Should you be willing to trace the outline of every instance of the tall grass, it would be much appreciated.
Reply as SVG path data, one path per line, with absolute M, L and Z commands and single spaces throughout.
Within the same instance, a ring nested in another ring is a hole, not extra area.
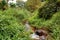
M 47 20 L 41 19 L 43 18 L 38 18 L 38 11 L 36 11 L 33 13 L 31 13 L 25 9 L 20 9 L 10 8 L 4 11 L 0 11 L 0 40 L 31 40 L 29 36 L 30 34 L 30 32 L 25 31 L 25 27 L 22 23 L 23 20 L 28 19 L 28 20 L 30 23 L 30 24 L 39 28 L 42 27 L 46 27 L 51 28 L 49 29 L 53 32 L 51 34 L 54 38 L 54 40 L 60 40 L 60 12 L 58 12 L 53 15 L 51 19 Z

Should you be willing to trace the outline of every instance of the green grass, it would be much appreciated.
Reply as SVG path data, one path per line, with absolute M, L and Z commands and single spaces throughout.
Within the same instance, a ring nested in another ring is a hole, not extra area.
M 23 12 L 24 10 L 9 9 L 4 11 L 0 11 L 0 40 L 28 40 L 29 39 L 29 36 L 26 35 L 30 33 L 26 33 L 26 31 L 24 31 L 24 25 L 21 24 L 21 22 L 23 19 L 26 18 L 26 17 L 23 18 L 24 15 L 26 16 L 26 14 L 23 14 L 23 13 L 27 13 L 27 12 Z M 20 15 L 20 14 L 23 15 L 23 16 L 20 17 L 20 16 L 18 16 L 18 15 Z M 20 18 L 22 18 L 21 20 Z M 25 10 L 25 11 L 27 11 Z M 15 15 L 17 15 L 15 16 Z M 19 11 L 19 12 L 18 12 Z M 17 17 L 16 17 L 17 16 Z M 25 33 L 24 33 L 25 32 Z
M 38 11 L 36 11 L 33 13 L 31 13 L 25 9 L 20 9 L 10 8 L 4 11 L 1 11 L 0 9 L 0 40 L 31 40 L 29 37 L 30 32 L 26 32 L 25 29 L 25 27 L 22 23 L 23 20 L 28 19 L 28 20 L 30 23 L 30 24 L 39 28 L 42 27 L 47 27 L 51 29 L 52 31 L 51 35 L 54 37 L 54 40 L 60 40 L 60 12 L 55 13 L 52 17 L 51 19 L 47 20 L 41 19 L 43 18 L 38 18 Z

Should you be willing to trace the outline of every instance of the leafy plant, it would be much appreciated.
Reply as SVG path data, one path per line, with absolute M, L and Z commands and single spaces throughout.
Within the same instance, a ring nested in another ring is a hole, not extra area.
M 30 11 L 31 12 L 33 12 L 40 7 L 41 3 L 41 1 L 39 0 L 28 0 L 25 4 L 26 9 Z
M 0 12 L 0 39 L 3 40 L 28 40 L 29 39 L 30 40 L 29 35 L 30 34 L 25 31 L 25 27 L 26 26 L 22 25 L 21 21 L 17 21 L 19 20 L 23 17 L 20 18 L 18 17 L 20 17 L 19 15 L 16 19 L 16 16 L 13 16 L 17 14 L 14 13 L 18 13 L 17 16 L 19 13 L 22 13 L 20 12 L 19 12 L 14 9 L 7 9 L 9 10 L 1 11 Z M 20 9 L 19 11 L 21 11 Z M 16 11 L 17 12 L 15 12 L 15 11 Z M 24 11 L 24 13 L 25 13 L 25 12 Z M 17 18 L 18 18 L 18 19 L 17 20 Z M 23 19 L 24 19 L 25 18 L 23 18 Z
M 2 0 L 0 3 L 0 9 L 5 10 L 7 8 L 7 4 L 5 0 Z
M 56 1 L 51 1 L 53 2 L 49 1 L 48 0 L 48 4 L 47 2 L 43 7 L 39 9 L 39 14 L 38 14 L 40 18 L 46 19 L 50 19 L 51 18 L 53 14 L 57 12 L 57 8 Z

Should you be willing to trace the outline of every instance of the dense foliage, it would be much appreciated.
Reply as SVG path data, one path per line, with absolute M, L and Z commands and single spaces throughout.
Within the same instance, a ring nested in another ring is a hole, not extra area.
M 27 9 L 23 8 L 21 9 L 21 8 L 17 8 L 15 7 L 15 8 L 9 8 L 7 10 L 4 10 L 4 11 L 0 10 L 0 40 L 33 40 L 29 37 L 31 32 L 31 31 L 28 32 L 25 30 L 25 25 L 22 23 L 24 20 L 26 20 L 26 19 L 29 21 L 30 25 L 37 27 L 37 28 L 46 27 L 49 28 L 53 32 L 50 34 L 54 38 L 54 40 L 60 40 L 60 10 L 58 12 L 56 8 L 56 5 L 55 2 L 53 1 L 50 3 L 50 1 L 48 2 L 48 0 L 47 0 L 47 3 L 40 8 L 39 10 L 36 10 L 34 9 L 35 11 L 32 13 L 30 11 L 27 10 L 29 8 L 27 7 Z M 34 3 L 32 2 L 35 9 L 35 6 L 34 5 L 36 5 L 36 4 L 34 4 L 35 2 Z M 60 6 L 58 5 L 59 8 Z M 31 10 L 33 10 L 32 8 Z M 48 18 L 48 20 L 46 20 Z M 54 2 L 52 3 L 52 2 Z M 6 5 L 4 4 L 4 5 Z M 33 0 L 32 0 L 33 1 Z M 38 2 L 37 2 L 38 3 Z M 58 3 L 59 4 L 59 3 Z M 40 5 L 40 4 L 39 4 Z M 1 6 L 0 6 L 1 7 Z M 40 6 L 39 6 L 40 7 Z M 38 8 L 37 8 L 38 9 Z
M 46 3 L 43 7 L 39 9 L 39 17 L 41 18 L 50 19 L 50 18 L 53 14 L 57 12 L 57 8 L 56 1 L 52 0 L 53 1 L 49 0 L 48 3 Z
M 4 10 L 7 9 L 7 4 L 5 0 L 2 0 L 0 3 L 0 9 Z
M 0 40 L 28 40 L 29 38 L 28 34 L 30 33 L 27 33 L 24 29 L 24 25 L 21 24 L 21 21 L 24 17 L 24 15 L 26 16 L 26 14 L 25 14 L 22 14 L 26 12 L 27 13 L 27 11 L 23 12 L 23 10 L 18 10 L 21 12 L 17 12 L 19 11 L 14 9 L 13 10 L 11 9 L 7 9 L 9 10 L 1 11 L 0 12 Z M 20 15 L 21 13 L 21 17 Z M 15 11 L 16 11 L 16 12 L 15 13 Z M 19 15 L 19 16 L 18 17 L 18 15 Z M 27 17 L 25 17 L 25 18 L 26 18 Z
M 25 6 L 27 9 L 28 10 L 32 12 L 40 7 L 41 3 L 41 1 L 39 0 L 28 0 L 25 5 Z

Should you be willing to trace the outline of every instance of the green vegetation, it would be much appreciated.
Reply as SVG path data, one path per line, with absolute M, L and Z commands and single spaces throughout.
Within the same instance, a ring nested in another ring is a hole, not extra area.
M 0 9 L 4 10 L 7 9 L 7 4 L 5 0 L 2 0 L 0 3 Z
M 27 9 L 32 10 L 28 8 L 26 9 L 26 8 L 23 8 L 21 9 L 21 8 L 17 8 L 15 7 L 15 8 L 9 8 L 5 10 L 4 11 L 0 10 L 0 40 L 31 40 L 31 38 L 29 36 L 31 32 L 28 32 L 25 30 L 25 25 L 22 24 L 23 20 L 26 20 L 27 19 L 30 22 L 30 25 L 38 27 L 38 28 L 41 28 L 41 27 L 48 27 L 52 31 L 51 36 L 54 38 L 54 40 L 60 40 L 60 10 L 55 12 L 54 10 L 57 10 L 54 7 L 57 7 L 55 6 L 56 4 L 53 3 L 53 4 L 51 3 L 52 5 L 50 5 L 47 3 L 46 6 L 44 5 L 41 8 L 39 8 L 40 7 L 40 3 L 38 8 L 34 9 L 33 13 L 31 13 L 31 11 L 29 11 Z M 50 20 L 49 18 L 46 20 L 45 18 L 51 16 Z M 33 6 L 31 6 L 35 8 L 35 6 L 34 6 L 35 4 L 33 4 Z M 42 16 L 42 18 L 39 17 L 39 15 Z M 30 6 L 27 3 L 28 7 Z M 49 16 L 46 16 L 48 14 Z M 59 8 L 60 6 L 58 5 Z M 49 8 L 49 10 L 47 8 Z M 49 6 L 47 7 L 47 6 Z M 40 10 L 40 9 L 42 9 Z M 50 13 L 50 12 L 52 12 Z M 48 1 L 47 2 L 48 2 Z M 37 3 L 38 3 L 38 2 Z M 5 5 L 5 4 L 4 4 Z M 53 5 L 54 4 L 54 5 Z M 41 14 L 41 15 L 40 14 Z M 43 16 L 42 15 L 43 15 Z
M 26 31 L 24 31 L 24 25 L 21 24 L 21 20 L 24 19 L 24 16 L 26 16 L 25 13 L 27 13 L 26 11 L 25 12 L 23 12 L 24 10 L 19 10 L 19 13 L 18 10 L 15 9 L 9 9 L 4 11 L 0 11 L 0 40 L 28 40 L 29 39 L 28 36 L 26 34 L 28 34 L 28 33 L 26 33 Z M 21 15 L 24 15 L 20 17 L 20 13 Z M 24 13 L 24 14 L 23 14 Z M 19 15 L 19 16 L 18 15 Z M 26 17 L 25 17 L 26 18 Z M 25 32 L 25 33 L 24 33 Z
M 41 1 L 39 0 L 34 0 L 36 1 L 32 0 L 28 0 L 25 4 L 26 9 L 32 12 L 33 12 L 40 7 L 41 3 Z
M 42 18 L 49 19 L 53 14 L 57 12 L 57 6 L 55 1 L 50 2 L 49 0 L 49 2 L 45 4 L 42 8 L 39 9 L 39 17 Z
M 46 21 L 47 20 L 39 19 L 37 13 L 38 15 L 38 12 L 36 11 L 33 13 L 32 14 L 28 11 L 24 9 L 20 10 L 21 9 L 14 9 L 10 8 L 10 9 L 4 11 L 0 11 L 0 39 L 3 40 L 29 40 L 30 39 L 29 36 L 30 33 L 25 31 L 25 29 L 24 31 L 25 27 L 22 23 L 22 21 L 25 19 L 29 19 L 27 20 L 31 23 L 30 24 L 39 28 L 42 27 L 46 27 L 50 28 L 51 31 L 52 29 L 52 34 L 51 34 L 54 38 L 55 40 L 59 40 L 60 36 L 59 33 L 60 35 L 60 12 L 56 12 L 52 17 L 51 19 Z M 30 15 L 34 15 L 35 16 L 30 16 Z M 34 14 L 35 12 L 36 14 Z

